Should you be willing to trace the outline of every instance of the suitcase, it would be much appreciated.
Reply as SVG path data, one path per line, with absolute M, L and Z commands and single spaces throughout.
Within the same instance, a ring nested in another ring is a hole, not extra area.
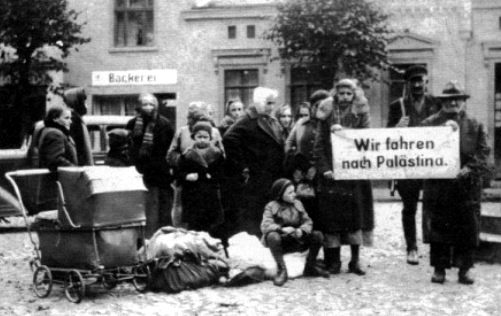
M 75 226 L 86 227 L 102 227 L 112 225 L 119 225 L 136 222 L 142 222 L 146 221 L 145 210 L 145 203 L 147 190 L 143 183 L 141 175 L 132 167 L 118 167 L 101 166 L 97 167 L 70 167 L 58 169 L 58 180 L 61 185 L 65 208 Z M 58 205 L 58 218 L 62 227 L 72 227 L 65 214 L 62 205 Z
M 38 235 L 41 255 L 41 264 L 54 268 L 66 268 L 95 270 L 99 268 L 115 268 L 119 267 L 132 266 L 140 263 L 139 249 L 144 245 L 144 225 L 136 225 L 131 225 L 95 228 L 76 228 L 40 227 L 36 230 Z

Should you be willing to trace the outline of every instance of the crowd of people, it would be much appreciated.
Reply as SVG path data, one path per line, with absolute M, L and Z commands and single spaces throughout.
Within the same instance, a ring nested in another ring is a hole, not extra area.
M 260 86 L 253 91 L 253 102 L 246 107 L 239 98 L 231 99 L 226 104 L 224 117 L 220 124 L 215 124 L 213 106 L 203 102 L 192 102 L 188 108 L 187 125 L 175 131 L 171 123 L 158 112 L 158 101 L 153 94 L 140 94 L 138 113 L 126 126 L 126 131 L 110 133 L 110 164 L 119 165 L 133 164 L 142 175 L 148 191 L 146 207 L 146 230 L 149 237 L 160 227 L 169 225 L 208 232 L 226 245 L 229 237 L 241 231 L 258 236 L 270 250 L 277 264 L 277 274 L 273 281 L 279 287 L 287 281 L 287 270 L 283 257 L 288 252 L 309 249 L 304 275 L 327 277 L 341 272 L 341 245 L 349 245 L 352 254 L 347 271 L 359 276 L 366 273 L 360 262 L 360 252 L 363 245 L 371 245 L 375 226 L 372 187 L 370 180 L 337 180 L 333 174 L 331 134 L 346 129 L 370 129 L 370 107 L 363 90 L 356 80 L 342 78 L 331 91 L 317 90 L 294 110 L 290 105 L 277 106 L 278 91 Z M 424 186 L 423 209 L 425 241 L 431 244 L 431 264 L 435 269 L 431 282 L 440 283 L 445 282 L 445 270 L 452 266 L 459 267 L 458 281 L 467 285 L 475 282 L 468 272 L 473 265 L 473 251 L 478 242 L 478 227 L 482 173 L 486 170 L 486 162 L 489 151 L 483 126 L 465 113 L 465 101 L 469 96 L 454 83 L 449 84 L 440 96 L 433 97 L 427 93 L 427 69 L 421 66 L 413 66 L 405 72 L 406 85 L 404 95 L 389 106 L 388 127 L 398 128 L 447 125 L 460 132 L 460 171 L 456 179 L 423 180 L 419 179 L 398 180 L 395 185 L 403 201 L 402 222 L 407 249 L 407 262 L 412 265 L 419 264 L 415 219 L 420 192 Z M 54 107 L 48 113 L 39 146 L 41 167 L 57 168 L 57 166 L 77 165 L 81 155 L 70 136 L 71 112 L 61 107 Z M 324 265 L 317 265 L 316 257 L 322 246 L 324 253 Z

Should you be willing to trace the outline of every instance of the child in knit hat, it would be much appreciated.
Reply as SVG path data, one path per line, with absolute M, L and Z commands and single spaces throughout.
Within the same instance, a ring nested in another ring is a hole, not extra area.
M 177 178 L 183 189 L 181 195 L 181 200 L 183 208 L 182 214 L 183 222 L 187 223 L 188 229 L 193 230 L 210 232 L 224 220 L 219 188 L 223 177 L 224 157 L 222 151 L 211 143 L 212 136 L 211 135 L 212 127 L 210 123 L 206 122 L 198 122 L 193 126 L 191 136 L 195 142 L 192 147 L 187 149 L 182 155 L 180 160 Z
M 330 274 L 321 268 L 316 266 L 316 259 L 323 240 L 323 236 L 321 232 L 312 230 L 313 223 L 304 209 L 303 205 L 296 197 L 293 183 L 289 179 L 282 178 L 275 181 L 271 189 L 270 193 L 273 200 L 266 205 L 261 226 L 261 230 L 263 234 L 263 244 L 269 248 L 277 264 L 277 273 L 274 279 L 275 286 L 281 286 L 288 280 L 287 271 L 283 257 L 284 253 L 309 250 L 303 274 L 306 276 L 320 276 L 328 278 Z

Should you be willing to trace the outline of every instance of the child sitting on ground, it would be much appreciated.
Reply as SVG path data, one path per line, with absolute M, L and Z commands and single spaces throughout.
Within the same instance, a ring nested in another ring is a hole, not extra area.
M 270 192 L 273 200 L 266 205 L 261 226 L 261 230 L 263 234 L 262 240 L 264 245 L 269 248 L 277 264 L 277 273 L 273 281 L 275 286 L 281 286 L 288 280 L 287 271 L 283 256 L 286 253 L 309 250 L 303 274 L 305 276 L 321 276 L 327 278 L 329 277 L 329 273 L 323 269 L 316 266 L 316 258 L 323 241 L 323 236 L 321 232 L 312 230 L 312 221 L 306 213 L 302 204 L 296 197 L 293 184 L 290 180 L 282 178 L 275 181 Z
M 187 223 L 189 229 L 191 230 L 211 232 L 215 227 L 223 222 L 224 217 L 220 199 L 220 185 L 223 175 L 224 156 L 221 150 L 211 144 L 212 127 L 210 123 L 206 122 L 198 122 L 193 126 L 191 136 L 195 142 L 192 147 L 187 149 L 181 156 L 177 177 L 183 188 L 181 195 L 182 211 L 183 222 Z

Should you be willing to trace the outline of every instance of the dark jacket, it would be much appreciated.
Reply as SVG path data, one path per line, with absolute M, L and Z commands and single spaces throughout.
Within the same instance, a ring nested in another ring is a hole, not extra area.
M 333 233 L 352 232 L 361 229 L 368 232 L 374 228 L 374 213 L 371 181 L 362 180 L 326 180 L 323 175 L 325 172 L 333 170 L 332 161 L 331 126 L 335 123 L 341 124 L 345 128 L 353 128 L 357 129 L 370 127 L 370 120 L 368 110 L 356 113 L 354 109 L 350 107 L 340 115 L 340 118 L 336 118 L 333 110 L 333 115 L 325 121 L 320 122 L 317 136 L 314 148 L 314 156 L 317 162 L 317 166 L 319 183 L 319 198 L 318 221 L 315 226 L 325 233 Z
M 242 229 L 252 234 L 261 235 L 260 226 L 264 207 L 269 200 L 267 195 L 274 181 L 282 176 L 282 166 L 284 158 L 283 138 L 277 138 L 264 118 L 256 113 L 255 108 L 249 108 L 243 117 L 230 127 L 223 137 L 223 142 L 226 152 L 229 178 L 227 183 L 231 189 L 227 191 L 238 201 L 239 205 L 244 211 L 240 220 L 244 227 Z M 242 172 L 245 168 L 249 168 L 249 179 L 244 185 L 242 182 Z
M 222 180 L 224 171 L 224 157 L 220 149 L 211 146 L 207 154 L 208 158 L 204 159 L 196 149 L 192 148 L 186 150 L 181 157 L 178 170 L 176 177 L 183 188 L 181 195 L 181 199 L 183 207 L 183 222 L 186 222 L 190 230 L 209 231 L 224 220 L 220 193 L 220 184 Z M 191 173 L 196 173 L 199 179 L 195 181 L 190 181 L 186 180 L 186 176 Z
M 172 141 L 174 135 L 174 131 L 169 120 L 159 114 L 156 119 L 155 127 L 153 131 L 153 144 L 150 157 L 139 157 L 139 151 L 141 147 L 143 139 L 144 131 L 147 125 L 146 121 L 143 128 L 143 134 L 140 136 L 131 136 L 131 143 L 129 147 L 130 156 L 139 173 L 143 174 L 143 180 L 148 185 L 163 187 L 170 185 L 172 178 L 169 166 L 165 158 L 170 144 Z M 130 131 L 133 131 L 137 118 L 132 118 L 127 124 L 125 128 Z
M 46 125 L 43 129 L 40 134 L 38 150 L 40 159 L 39 164 L 40 168 L 48 168 L 52 171 L 56 171 L 59 166 L 73 166 L 78 165 L 78 161 L 77 154 L 74 142 L 69 135 L 69 131 L 57 123 L 45 122 Z
M 478 245 L 479 239 L 479 222 L 481 202 L 482 182 L 482 176 L 487 170 L 487 159 L 490 150 L 486 141 L 486 134 L 482 124 L 471 118 L 464 112 L 452 119 L 458 123 L 460 131 L 460 162 L 461 168 L 467 166 L 473 170 L 467 177 L 456 179 L 432 179 L 424 181 L 423 208 L 423 233 L 425 242 L 435 242 L 474 246 Z M 440 126 L 452 117 L 441 111 L 422 122 L 424 126 Z
M 433 96 L 429 95 L 425 95 L 423 107 L 419 114 L 412 105 L 412 102 L 410 96 L 404 98 L 400 98 L 396 100 L 390 104 L 388 118 L 387 127 L 395 127 L 398 123 L 403 115 L 402 110 L 402 101 L 404 106 L 405 115 L 409 117 L 409 127 L 415 127 L 420 125 L 422 121 L 438 111 L 440 107 L 439 103 Z

